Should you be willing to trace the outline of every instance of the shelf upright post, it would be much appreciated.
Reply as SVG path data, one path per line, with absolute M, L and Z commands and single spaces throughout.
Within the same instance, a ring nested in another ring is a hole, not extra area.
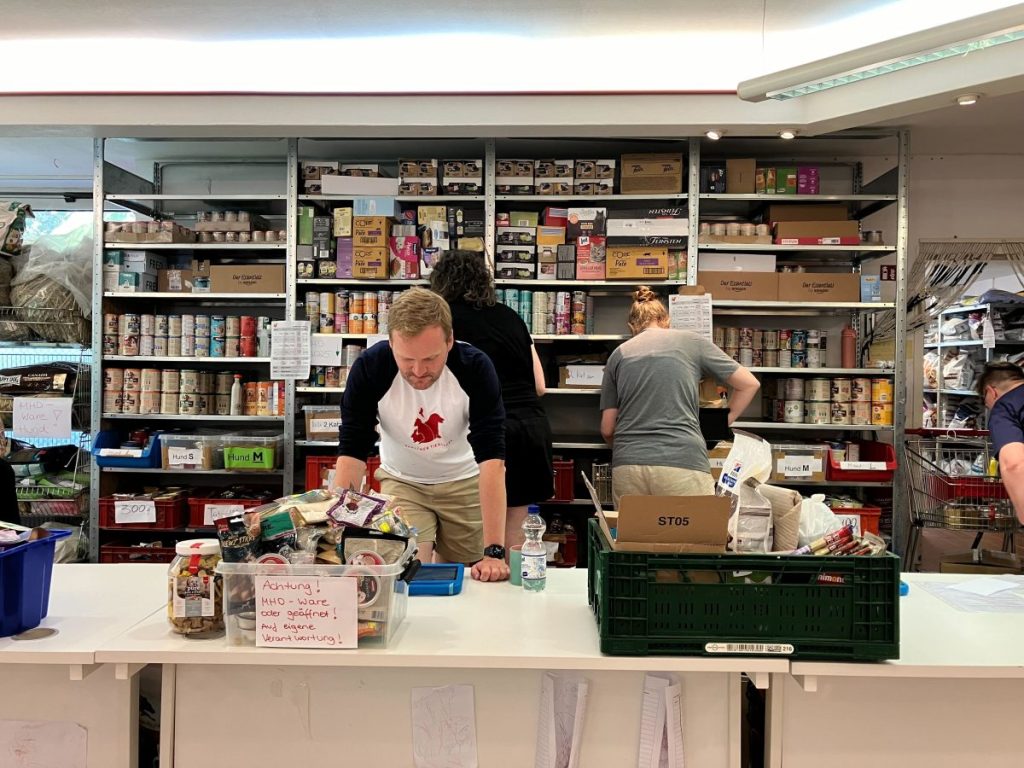
M 93 353 L 93 362 L 91 368 L 90 418 L 91 435 L 94 441 L 101 429 L 103 378 L 103 295 L 104 224 L 105 199 L 104 194 L 104 138 L 100 137 L 93 140 L 93 260 L 91 306 L 92 323 L 91 342 Z M 89 517 L 88 534 L 89 557 L 92 562 L 98 562 L 99 552 L 99 498 L 101 494 L 101 472 L 95 461 L 90 461 Z
M 894 393 L 894 429 L 893 436 L 898 456 L 902 456 L 905 437 L 907 387 L 906 330 L 907 285 L 908 265 L 908 215 L 910 136 L 908 129 L 901 129 L 898 133 L 897 245 L 896 254 L 896 307 Z M 908 529 L 909 516 L 904 479 L 905 468 L 898 462 L 893 481 L 893 500 L 892 549 L 902 554 Z
M 287 233 L 285 319 L 297 319 L 297 243 L 298 185 L 299 172 L 298 157 L 298 138 L 291 138 L 287 140 L 286 185 L 286 213 L 287 217 L 286 228 Z M 285 383 L 284 444 L 284 464 L 283 493 L 288 496 L 293 490 L 295 467 L 295 431 L 296 381 L 289 378 Z
M 687 274 L 686 285 L 693 286 L 697 284 L 699 216 L 700 170 L 700 138 L 689 138 L 688 189 L 688 220 L 689 218 L 687 245 Z
M 496 239 L 496 142 L 494 138 L 487 138 L 484 147 L 485 154 L 484 163 L 485 223 L 485 262 L 490 273 L 494 275 L 494 263 Z

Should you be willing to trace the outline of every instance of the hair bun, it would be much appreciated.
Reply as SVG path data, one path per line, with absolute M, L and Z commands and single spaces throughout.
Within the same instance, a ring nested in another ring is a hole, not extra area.
M 639 286 L 634 293 L 634 298 L 635 302 L 640 303 L 657 300 L 658 296 L 649 286 Z

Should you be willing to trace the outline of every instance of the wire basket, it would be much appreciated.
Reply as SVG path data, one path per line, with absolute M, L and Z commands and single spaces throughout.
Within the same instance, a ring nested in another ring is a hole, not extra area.
M 599 500 L 602 504 L 613 504 L 612 485 L 612 477 L 611 464 L 595 462 L 592 465 L 592 471 L 593 485 Z
M 77 309 L 67 308 L 1 306 L 0 311 L 0 340 L 24 341 L 38 338 L 45 341 L 84 344 L 88 342 L 88 323 Z

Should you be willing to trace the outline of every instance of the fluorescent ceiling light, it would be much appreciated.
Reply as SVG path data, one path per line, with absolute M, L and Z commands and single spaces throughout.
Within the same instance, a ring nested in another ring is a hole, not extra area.
M 926 30 L 740 83 L 737 89 L 740 98 L 750 101 L 785 100 L 831 89 L 948 58 L 961 56 L 1005 44 L 1024 40 L 1024 14 L 1018 6 L 1001 10 Z

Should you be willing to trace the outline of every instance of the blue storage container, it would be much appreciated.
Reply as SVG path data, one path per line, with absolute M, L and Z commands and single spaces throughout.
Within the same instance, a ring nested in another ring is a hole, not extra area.
M 101 449 L 108 448 L 116 448 L 121 445 L 124 439 L 122 434 L 116 430 L 104 430 L 98 434 L 93 444 L 92 454 L 97 465 L 101 467 L 132 468 L 155 468 L 161 465 L 160 433 L 155 433 L 152 439 L 139 458 L 113 457 L 104 457 L 99 455 Z
M 47 537 L 31 541 L 0 552 L 0 637 L 14 635 L 36 627 L 47 614 L 55 545 L 58 540 L 71 534 L 70 530 L 52 530 Z

